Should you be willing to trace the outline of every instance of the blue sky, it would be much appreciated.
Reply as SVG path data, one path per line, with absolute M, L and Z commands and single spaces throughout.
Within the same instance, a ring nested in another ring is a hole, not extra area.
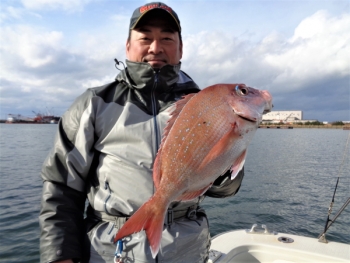
M 274 110 L 303 110 L 304 119 L 315 119 L 322 121 L 350 120 L 350 6 L 348 0 L 314 0 L 308 1 L 286 0 L 276 0 L 206 1 L 164 1 L 178 13 L 183 30 L 184 54 L 182 61 L 182 70 L 191 75 L 201 88 L 218 83 L 243 83 L 256 88 L 269 90 L 274 98 Z M 0 118 L 5 119 L 8 114 L 21 114 L 25 116 L 34 116 L 33 111 L 58 115 L 62 115 L 78 95 L 88 88 L 112 82 L 119 71 L 115 69 L 113 59 L 125 60 L 125 44 L 130 16 L 135 8 L 151 1 L 83 0 L 0 0 Z

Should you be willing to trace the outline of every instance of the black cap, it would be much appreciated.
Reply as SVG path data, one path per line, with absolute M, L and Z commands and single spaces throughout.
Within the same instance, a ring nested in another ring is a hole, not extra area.
M 181 32 L 181 28 L 179 19 L 177 15 L 174 10 L 165 4 L 160 2 L 151 2 L 153 3 L 148 3 L 143 6 L 136 8 L 130 20 L 130 29 L 134 29 L 137 25 L 143 16 L 153 10 L 163 10 L 165 14 L 169 14 L 169 18 L 170 17 L 174 20 L 177 27 L 178 32 Z

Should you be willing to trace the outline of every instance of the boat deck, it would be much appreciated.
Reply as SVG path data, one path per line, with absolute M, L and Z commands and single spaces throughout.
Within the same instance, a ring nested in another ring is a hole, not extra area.
M 311 262 L 317 263 L 324 262 L 350 262 L 350 245 L 336 242 L 320 243 L 318 239 L 282 233 L 274 233 L 264 234 L 263 232 L 257 233 L 258 232 L 251 233 L 247 230 L 237 230 L 223 233 L 212 238 L 211 253 L 211 262 L 220 263 L 248 262 L 253 263 L 288 263 Z

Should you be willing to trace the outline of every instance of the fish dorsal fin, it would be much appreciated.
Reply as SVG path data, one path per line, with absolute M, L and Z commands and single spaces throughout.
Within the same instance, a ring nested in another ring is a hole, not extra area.
M 153 179 L 155 187 L 158 188 L 162 176 L 161 165 L 161 160 L 160 158 L 163 145 L 170 131 L 176 120 L 183 108 L 191 98 L 197 94 L 198 93 L 193 93 L 186 95 L 180 100 L 174 103 L 174 110 L 172 111 L 170 115 L 171 115 L 170 119 L 168 121 L 163 133 L 163 137 L 162 138 L 160 147 L 158 151 L 156 160 L 155 161 L 153 169 L 154 169 L 153 174 Z
M 196 93 L 192 93 L 187 95 L 186 95 L 180 100 L 176 102 L 175 103 L 175 109 L 171 112 L 171 116 L 167 123 L 166 127 L 165 127 L 162 140 L 162 145 L 164 140 L 165 140 L 169 133 L 172 127 L 176 120 L 183 108 L 192 97 L 196 95 Z

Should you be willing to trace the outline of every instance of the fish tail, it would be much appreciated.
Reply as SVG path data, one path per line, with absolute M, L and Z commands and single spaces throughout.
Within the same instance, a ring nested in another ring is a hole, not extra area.
M 126 222 L 118 232 L 114 239 L 114 243 L 121 239 L 132 234 L 140 231 L 145 230 L 150 247 L 153 259 L 158 253 L 160 247 L 160 243 L 162 235 L 164 220 L 166 210 L 166 206 L 162 209 L 156 202 L 154 198 L 152 198 L 139 208 Z

